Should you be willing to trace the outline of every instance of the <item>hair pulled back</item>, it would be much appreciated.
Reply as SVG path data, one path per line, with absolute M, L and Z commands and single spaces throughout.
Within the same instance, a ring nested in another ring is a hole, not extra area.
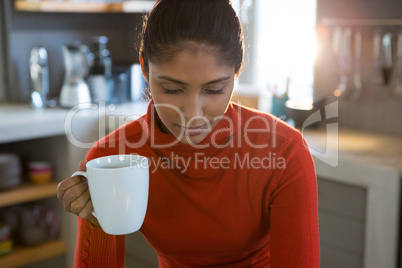
M 148 17 L 144 19 L 143 32 L 143 37 L 140 48 L 140 56 L 143 58 L 145 71 L 148 72 L 148 62 L 156 63 L 167 62 L 174 57 L 177 53 L 187 49 L 191 49 L 198 45 L 209 45 L 220 63 L 235 67 L 235 73 L 239 75 L 243 59 L 243 34 L 240 22 L 229 0 L 159 0 L 154 6 Z

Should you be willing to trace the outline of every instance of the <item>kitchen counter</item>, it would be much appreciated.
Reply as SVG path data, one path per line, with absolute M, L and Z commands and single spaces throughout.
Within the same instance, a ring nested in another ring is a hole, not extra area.
M 372 133 L 364 131 L 343 128 L 339 130 L 337 138 L 335 133 L 331 134 L 332 138 L 327 143 L 327 131 L 324 129 L 309 129 L 304 131 L 303 134 L 313 155 L 318 158 L 323 157 L 326 159 L 333 159 L 337 158 L 342 161 L 380 167 L 397 170 L 402 175 L 402 137 Z
M 68 126 L 69 122 L 76 121 L 83 119 L 96 121 L 105 119 L 109 116 L 115 116 L 125 120 L 119 120 L 122 121 L 133 120 L 146 112 L 147 102 L 139 103 L 128 103 L 117 105 L 98 106 L 96 105 L 90 108 L 78 110 L 57 108 L 35 109 L 28 105 L 20 104 L 4 104 L 0 105 L 0 143 L 5 143 L 61 135 L 65 135 L 65 130 Z
M 51 109 L 35 110 L 28 105 L 18 104 L 2 104 L 0 107 L 0 143 L 4 143 L 22 140 L 60 135 L 64 133 L 64 119 L 68 111 L 61 109 Z

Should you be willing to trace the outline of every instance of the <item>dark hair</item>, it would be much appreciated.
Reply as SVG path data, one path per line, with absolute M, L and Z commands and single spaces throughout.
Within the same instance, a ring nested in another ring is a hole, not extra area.
M 209 45 L 220 63 L 235 66 L 235 74 L 239 75 L 243 59 L 243 33 L 241 24 L 229 0 L 159 0 L 154 6 L 148 17 L 144 19 L 143 32 L 143 37 L 140 49 L 140 55 L 144 61 L 144 68 L 148 72 L 148 62 L 156 63 L 168 61 L 179 52 L 185 49 L 190 49 L 202 45 Z

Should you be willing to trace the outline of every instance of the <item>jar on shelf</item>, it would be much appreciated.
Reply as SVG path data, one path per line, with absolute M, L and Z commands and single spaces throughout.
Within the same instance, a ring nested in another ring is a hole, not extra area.
M 13 244 L 11 227 L 5 223 L 4 222 L 0 222 L 0 257 L 3 256 L 7 255 L 12 252 Z
M 51 164 L 49 162 L 41 161 L 33 161 L 28 163 L 28 177 L 31 183 L 36 184 L 42 184 L 50 182 L 52 179 L 53 173 Z

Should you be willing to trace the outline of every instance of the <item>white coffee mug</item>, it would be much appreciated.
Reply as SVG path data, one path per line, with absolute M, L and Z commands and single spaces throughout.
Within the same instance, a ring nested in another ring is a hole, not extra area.
M 94 209 L 93 215 L 97 218 L 100 225 L 104 232 L 114 235 L 122 235 L 132 233 L 140 229 L 144 220 L 147 208 L 149 187 L 149 163 L 146 157 L 138 155 L 112 155 L 94 159 L 86 163 L 87 172 L 77 171 L 71 176 L 76 176 L 80 175 L 87 178 L 92 202 Z

